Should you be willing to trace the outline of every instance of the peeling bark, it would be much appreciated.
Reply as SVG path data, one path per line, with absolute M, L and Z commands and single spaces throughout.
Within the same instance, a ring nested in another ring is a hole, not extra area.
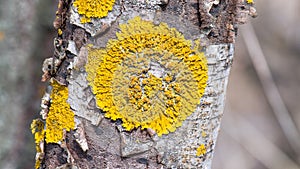
M 56 19 L 54 25 L 58 32 L 58 36 L 55 41 L 55 51 L 53 57 L 44 63 L 44 73 L 43 80 L 56 79 L 60 84 L 68 87 L 69 94 L 68 101 L 70 108 L 75 114 L 76 128 L 68 132 L 64 131 L 64 138 L 57 144 L 51 143 L 45 143 L 45 150 L 42 154 L 43 160 L 41 168 L 154 168 L 210 168 L 224 107 L 228 78 L 233 59 L 234 49 L 234 40 L 237 33 L 237 25 L 244 22 L 247 15 L 254 15 L 252 4 L 239 0 L 169 1 L 116 1 L 111 12 L 104 18 L 92 18 L 90 23 L 82 24 L 82 15 L 78 15 L 78 9 L 73 6 L 73 2 L 60 0 Z M 84 66 L 88 59 L 87 45 L 92 44 L 97 48 L 105 48 L 110 39 L 116 39 L 116 33 L 120 30 L 119 25 L 137 16 L 154 24 L 166 23 L 170 28 L 174 28 L 185 36 L 183 37 L 194 42 L 200 40 L 201 50 L 206 57 L 208 69 L 208 79 L 205 91 L 197 107 L 189 117 L 183 121 L 182 125 L 173 132 L 159 136 L 151 129 L 143 130 L 139 128 L 127 132 L 122 126 L 122 120 L 113 121 L 105 117 L 105 112 L 98 108 L 93 92 L 87 79 Z M 46 111 L 43 107 L 43 116 L 47 119 Z

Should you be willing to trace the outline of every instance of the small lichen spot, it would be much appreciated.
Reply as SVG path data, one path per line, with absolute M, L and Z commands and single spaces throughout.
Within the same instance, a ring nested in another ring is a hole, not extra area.
M 206 148 L 204 144 L 201 144 L 197 149 L 197 153 L 196 154 L 197 156 L 201 156 L 205 154 L 206 152 Z
M 38 119 L 34 119 L 31 124 L 31 131 L 34 136 L 35 143 L 36 147 L 36 150 L 37 154 L 42 153 L 42 148 L 41 150 L 40 144 L 44 141 L 45 133 L 44 126 L 44 122 L 42 120 Z M 36 160 L 35 167 L 37 169 L 39 168 L 41 163 L 41 159 L 37 158 Z
M 201 135 L 203 138 L 207 137 L 207 135 L 205 131 L 203 131 L 202 130 Z
M 247 0 L 247 3 L 250 4 L 254 3 L 254 1 L 252 0 Z
M 62 29 L 59 28 L 57 31 L 58 35 L 62 35 L 63 31 L 62 33 Z

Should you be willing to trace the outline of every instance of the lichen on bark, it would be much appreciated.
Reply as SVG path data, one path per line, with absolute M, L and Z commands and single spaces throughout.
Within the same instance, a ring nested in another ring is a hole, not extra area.
M 210 168 L 223 110 L 229 73 L 233 57 L 233 45 L 237 23 L 235 18 L 238 13 L 235 9 L 239 5 L 247 6 L 246 2 L 200 1 L 145 1 L 115 1 L 112 10 L 108 10 L 107 16 L 95 17 L 83 24 L 79 14 L 80 4 L 65 3 L 66 7 L 70 13 L 58 27 L 62 32 L 59 36 L 59 55 L 53 58 L 53 63 L 57 63 L 57 67 L 54 72 L 44 71 L 67 87 L 73 94 L 68 94 L 67 102 L 75 113 L 74 118 L 81 126 L 81 136 L 84 143 L 79 146 L 78 135 L 76 127 L 65 133 L 66 141 L 59 145 L 52 145 L 46 148 L 45 161 L 46 165 L 50 163 L 57 167 L 68 164 L 81 168 L 115 168 L 121 167 L 140 168 Z M 48 155 L 57 151 L 62 151 L 69 156 L 63 163 L 58 162 L 60 155 L 56 153 L 55 159 Z M 220 10 L 223 6 L 225 11 Z

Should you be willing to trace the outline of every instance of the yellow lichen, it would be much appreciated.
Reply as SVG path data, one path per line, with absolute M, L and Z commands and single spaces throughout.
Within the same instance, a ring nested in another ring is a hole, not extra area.
M 88 73 L 87 79 L 92 87 L 92 90 L 96 97 L 97 106 L 106 112 L 105 116 L 114 120 L 121 118 L 123 127 L 127 130 L 131 130 L 138 127 L 145 128 L 152 128 L 159 136 L 175 131 L 188 116 L 195 111 L 206 86 L 207 76 L 207 65 L 205 57 L 203 53 L 199 52 L 198 48 L 192 48 L 191 42 L 185 39 L 183 35 L 174 28 L 169 28 L 167 24 L 162 23 L 156 27 L 152 22 L 142 20 L 140 17 L 136 17 L 123 24 L 120 25 L 121 32 L 117 32 L 117 40 L 109 40 L 106 49 L 97 49 L 90 47 L 89 50 L 88 62 L 85 69 Z
M 44 126 L 44 122 L 42 120 L 38 119 L 34 119 L 31 124 L 31 131 L 34 136 L 35 141 L 36 149 L 37 154 L 43 153 L 43 151 L 40 146 L 43 141 L 44 141 L 45 133 Z M 39 168 L 42 160 L 38 157 L 36 160 L 35 167 L 37 169 Z
M 81 23 L 86 23 L 91 21 L 91 18 L 102 18 L 106 16 L 107 16 L 108 12 L 111 11 L 115 2 L 115 0 L 75 0 L 73 4 L 76 8 L 77 6 L 78 12 L 81 16 L 82 15 L 81 19 Z
M 68 95 L 68 88 L 64 86 L 59 84 L 54 80 L 53 79 L 52 87 L 53 87 L 50 98 L 51 98 L 51 105 L 49 109 L 49 112 L 46 119 L 46 142 L 49 143 L 57 143 L 63 139 L 63 130 L 69 131 L 75 127 L 74 116 L 74 114 L 70 107 L 69 103 L 67 103 Z
M 45 133 L 44 128 L 44 122 L 43 122 L 39 119 L 34 119 L 31 124 L 31 131 L 34 136 L 36 147 L 37 152 L 41 152 L 41 150 L 39 146 L 40 142 L 44 140 Z
M 197 156 L 201 156 L 205 154 L 207 152 L 206 148 L 204 144 L 201 144 L 197 149 L 197 153 L 196 154 Z
M 60 28 L 57 30 L 58 34 L 58 35 L 62 35 L 62 33 L 63 33 L 61 29 Z
M 252 0 L 247 0 L 247 3 L 251 4 L 255 2 Z

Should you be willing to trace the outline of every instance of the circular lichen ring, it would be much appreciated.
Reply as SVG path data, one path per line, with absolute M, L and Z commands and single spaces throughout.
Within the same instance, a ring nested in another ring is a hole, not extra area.
M 88 74 L 87 78 L 91 85 L 97 101 L 97 105 L 106 112 L 105 116 L 114 120 L 121 119 L 123 127 L 127 130 L 131 130 L 138 127 L 153 129 L 159 136 L 170 132 L 174 132 L 189 115 L 194 112 L 198 104 L 206 86 L 207 76 L 207 65 L 204 55 L 196 49 L 191 49 L 191 42 L 187 40 L 174 28 L 169 28 L 166 24 L 162 23 L 157 26 L 150 22 L 141 20 L 141 18 L 137 17 L 120 26 L 121 32 L 117 33 L 118 39 L 109 41 L 106 49 L 90 49 L 88 63 L 86 67 Z

